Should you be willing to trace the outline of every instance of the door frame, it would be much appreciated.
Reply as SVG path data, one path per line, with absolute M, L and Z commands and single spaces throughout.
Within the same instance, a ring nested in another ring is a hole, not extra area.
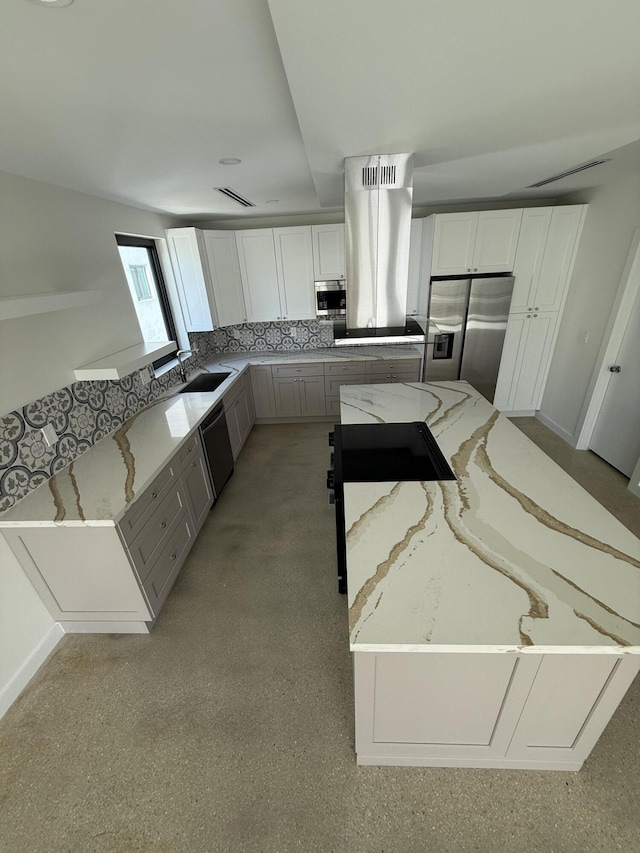
M 575 449 L 588 449 L 611 377 L 609 365 L 613 363 L 620 349 L 629 321 L 630 314 L 640 289 L 640 228 L 634 233 L 603 340 L 603 342 L 587 393 L 587 401 L 583 409 L 582 422 Z M 640 483 L 634 482 L 640 479 L 640 459 L 631 479 L 630 489 L 640 495 Z

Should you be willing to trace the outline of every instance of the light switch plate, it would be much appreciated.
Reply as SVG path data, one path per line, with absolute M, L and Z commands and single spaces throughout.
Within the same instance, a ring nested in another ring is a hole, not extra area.
M 151 380 L 151 373 L 148 367 L 144 367 L 140 372 L 140 380 L 143 385 L 148 385 Z
M 40 431 L 45 442 L 48 447 L 54 447 L 58 440 L 58 436 L 53 425 L 49 423 L 44 426 Z

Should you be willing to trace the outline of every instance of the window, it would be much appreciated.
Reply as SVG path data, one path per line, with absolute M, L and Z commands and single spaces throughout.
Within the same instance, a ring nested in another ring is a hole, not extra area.
M 155 243 L 153 239 L 116 234 L 116 241 L 144 341 L 150 343 L 171 340 L 178 340 L 165 284 Z M 175 350 L 152 363 L 157 368 L 175 358 Z

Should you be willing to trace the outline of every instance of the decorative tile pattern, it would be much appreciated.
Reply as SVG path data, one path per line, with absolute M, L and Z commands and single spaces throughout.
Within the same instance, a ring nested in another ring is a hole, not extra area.
M 120 427 L 124 422 L 180 381 L 178 371 L 174 368 L 146 385 L 142 384 L 139 371 L 117 381 L 98 380 L 78 382 L 54 392 L 17 410 L 0 417 L 0 511 L 6 510 L 97 442 Z M 189 334 L 191 347 L 199 351 L 189 363 L 190 371 L 226 352 L 273 351 L 292 351 L 330 346 L 333 342 L 332 328 L 313 320 L 275 323 L 257 323 L 221 328 L 212 332 Z M 48 447 L 39 431 L 48 423 L 52 424 L 59 438 L 54 448 Z

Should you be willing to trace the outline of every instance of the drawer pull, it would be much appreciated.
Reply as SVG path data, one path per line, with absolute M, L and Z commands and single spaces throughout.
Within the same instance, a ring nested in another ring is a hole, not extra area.
M 177 554 L 175 553 L 171 555 L 171 558 L 174 562 L 177 558 Z
M 192 467 L 197 467 L 197 461 L 193 461 L 192 463 Z
M 161 526 L 162 529 L 165 529 L 167 526 L 167 522 L 165 521 L 163 521 L 160 526 Z
M 155 490 L 152 494 L 152 499 L 156 499 L 158 495 L 158 492 L 156 491 Z

